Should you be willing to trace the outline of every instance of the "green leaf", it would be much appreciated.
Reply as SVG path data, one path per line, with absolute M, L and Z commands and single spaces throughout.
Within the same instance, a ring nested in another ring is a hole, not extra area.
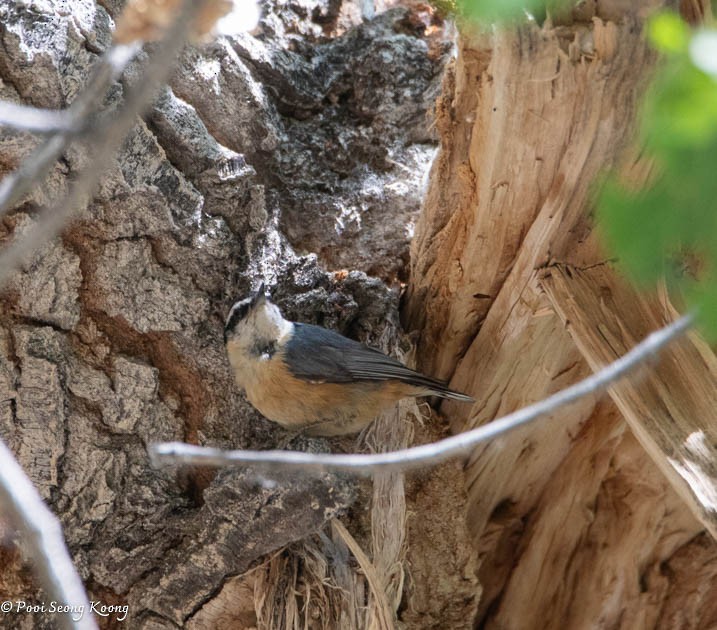
M 686 55 L 669 61 L 656 78 L 647 94 L 643 110 L 642 135 L 650 148 L 666 154 L 678 147 L 704 145 L 710 142 L 717 133 L 717 83 L 709 76 L 696 68 Z
M 598 205 L 598 214 L 600 227 L 611 250 L 618 254 L 620 264 L 631 277 L 639 284 L 646 285 L 653 283 L 662 275 L 664 268 L 665 251 L 669 246 L 669 228 L 664 220 L 653 220 L 653 210 L 657 207 L 659 213 L 659 193 L 648 191 L 637 194 L 626 191 L 613 179 L 606 183 Z
M 690 38 L 689 26 L 682 20 L 678 14 L 669 11 L 657 14 L 653 18 L 649 20 L 647 32 L 649 40 L 656 49 L 666 53 L 681 53 L 686 51 Z
M 458 14 L 470 20 L 483 23 L 498 23 L 516 20 L 525 20 L 529 14 L 539 18 L 545 15 L 546 9 L 557 8 L 568 4 L 567 0 L 454 0 Z
M 688 300 L 696 309 L 697 317 L 697 324 L 705 335 L 710 343 L 717 343 L 717 284 L 714 277 L 709 278 L 690 286 L 687 292 Z

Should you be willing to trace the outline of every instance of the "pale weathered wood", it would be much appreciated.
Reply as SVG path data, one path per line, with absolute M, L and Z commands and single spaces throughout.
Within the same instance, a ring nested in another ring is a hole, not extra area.
M 463 468 L 459 462 L 449 462 L 438 467 L 414 472 L 407 476 L 406 493 L 409 507 L 406 556 L 405 561 L 406 575 L 404 609 L 400 618 L 407 628 L 449 628 L 453 630 L 472 630 L 482 591 L 476 574 L 477 556 L 467 524 L 466 511 L 466 482 Z M 442 428 L 434 421 L 417 428 L 414 443 L 434 442 L 444 437 Z
M 575 438 L 574 447 L 556 470 L 530 515 L 520 523 L 520 544 L 513 547 L 508 575 L 499 597 L 495 594 L 482 605 L 494 604 L 485 628 L 518 629 L 531 626 L 559 630 L 566 628 L 652 628 L 659 617 L 662 602 L 671 595 L 672 587 L 660 576 L 662 564 L 699 532 L 701 527 L 626 427 L 614 403 L 609 398 L 597 406 L 594 414 Z M 486 583 L 491 582 L 490 567 L 484 566 L 480 574 Z
M 613 14 L 560 26 L 524 27 L 512 33 L 460 37 L 458 57 L 448 76 L 437 109 L 442 148 L 434 164 L 423 215 L 418 223 L 412 251 L 412 275 L 404 314 L 407 327 L 421 330 L 418 365 L 477 398 L 473 409 L 450 402 L 441 406 L 455 432 L 478 426 L 571 383 L 592 370 L 540 283 L 542 272 L 558 261 L 586 269 L 606 262 L 592 229 L 591 199 L 594 183 L 605 169 L 618 165 L 635 186 L 643 184 L 652 167 L 630 146 L 639 99 L 656 61 L 641 32 L 648 2 L 613 6 Z M 678 580 L 659 573 L 685 543 L 691 547 L 690 567 L 712 559 L 714 548 L 689 543 L 702 526 L 626 428 L 616 405 L 605 399 L 587 401 L 542 423 L 477 451 L 467 464 L 468 526 L 480 555 L 478 574 L 483 592 L 476 621 L 481 627 L 512 628 L 650 627 L 659 622 L 662 602 L 674 602 Z M 709 619 L 705 596 L 691 598 L 693 619 Z M 626 349 L 653 325 L 634 330 Z
M 717 538 L 717 439 L 717 358 L 695 335 L 691 335 L 666 349 L 641 377 L 626 380 L 610 388 L 610 394 L 640 442 L 702 524 Z M 620 281 L 609 266 L 600 266 L 584 271 L 559 264 L 548 271 L 541 283 L 588 364 L 595 370 L 617 358 L 653 329 L 661 327 L 671 319 L 672 308 L 654 298 L 645 298 Z
M 468 514 L 470 528 L 476 535 L 481 532 L 497 507 L 508 497 L 511 504 L 517 511 L 528 511 L 536 499 L 535 493 L 548 481 L 555 467 L 569 451 L 573 436 L 592 412 L 596 400 L 590 397 L 543 420 L 536 426 L 524 429 L 478 448 L 469 459 L 466 470 L 469 497 Z M 535 307 L 519 336 L 505 338 L 492 357 L 494 369 L 487 373 L 474 409 L 475 418 L 491 419 L 527 405 L 565 387 L 588 374 L 585 364 L 556 316 L 541 308 L 545 300 L 524 303 L 524 308 Z
M 583 222 L 590 186 L 598 172 L 616 162 L 632 127 L 638 90 L 654 62 L 635 18 L 628 15 L 619 26 L 596 18 L 593 24 L 577 26 L 571 31 L 526 25 L 515 31 L 499 31 L 490 36 L 460 38 L 459 55 L 447 79 L 444 94 L 437 107 L 437 124 L 442 133 L 442 149 L 434 163 L 424 208 L 412 246 L 412 273 L 405 313 L 408 326 L 421 331 L 419 365 L 436 376 L 448 378 L 480 326 L 495 303 L 501 320 L 506 319 L 527 281 L 531 270 L 574 247 L 588 231 Z M 577 42 L 568 46 L 566 37 L 584 42 L 583 55 Z M 581 256 L 592 263 L 598 254 L 591 251 Z
M 455 102 L 455 116 L 476 116 L 469 157 L 478 171 L 492 173 L 491 178 L 461 179 L 452 170 L 449 182 L 441 173 L 447 166 L 440 155 L 433 171 L 436 189 L 474 186 L 479 204 L 475 207 L 455 208 L 454 215 L 435 237 L 437 245 L 426 250 L 426 235 L 417 239 L 414 271 L 422 270 L 409 297 L 408 312 L 426 325 L 419 349 L 425 362 L 444 375 L 452 371 L 459 353 L 466 352 L 453 375 L 452 386 L 473 394 L 478 402 L 471 411 L 467 405 L 443 404 L 455 430 L 474 427 L 541 397 L 585 375 L 585 366 L 539 287 L 536 270 L 557 256 L 589 265 L 602 257 L 589 236 L 590 226 L 586 211 L 592 181 L 605 166 L 616 162 L 632 127 L 639 88 L 654 59 L 630 17 L 619 26 L 595 20 L 593 31 L 595 48 L 590 58 L 573 61 L 564 51 L 557 30 L 525 27 L 516 33 L 500 33 L 490 65 L 475 81 L 481 105 L 477 111 L 458 111 L 461 102 Z M 590 401 L 576 409 L 563 412 L 537 430 L 508 437 L 477 453 L 468 464 L 469 500 L 469 527 L 479 538 L 496 507 L 507 499 L 526 511 L 569 448 L 570 438 L 593 410 Z M 453 250 L 450 244 L 459 237 L 455 222 L 473 225 L 515 221 L 515 214 L 505 214 L 493 191 L 496 186 L 510 193 L 508 202 L 530 227 L 509 248 L 518 251 L 507 276 L 500 282 L 494 278 L 495 270 L 483 261 L 503 257 L 504 239 L 488 227 L 461 241 L 463 249 Z M 466 351 L 465 337 L 474 333 L 470 318 L 480 298 L 473 298 L 485 282 L 501 285 L 479 332 Z M 505 139 L 486 136 L 493 128 L 493 107 L 505 107 L 503 83 L 517 82 L 528 92 L 511 96 Z M 491 171 L 495 142 L 501 146 L 502 172 Z M 428 194 L 426 217 L 440 203 Z M 428 217 L 418 230 L 419 234 L 436 228 Z M 453 283 L 449 269 L 461 269 Z M 531 140 L 535 124 L 539 126 L 540 136 Z M 524 158 L 530 146 L 535 153 L 531 159 Z M 466 74 L 459 61 L 456 73 Z M 534 61 L 550 56 L 551 63 Z M 441 258 L 434 258 L 432 252 L 441 251 Z M 552 169 L 532 165 L 548 163 Z M 436 249 L 441 242 L 446 251 Z

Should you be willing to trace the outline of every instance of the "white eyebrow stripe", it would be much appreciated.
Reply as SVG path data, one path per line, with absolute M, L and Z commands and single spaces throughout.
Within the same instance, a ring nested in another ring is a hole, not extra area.
M 231 309 L 225 321 L 224 328 L 224 338 L 226 344 L 230 335 L 234 330 L 239 322 L 243 320 L 249 312 L 251 297 L 250 298 L 246 298 L 234 304 Z M 244 314 L 240 313 L 241 309 L 245 310 Z

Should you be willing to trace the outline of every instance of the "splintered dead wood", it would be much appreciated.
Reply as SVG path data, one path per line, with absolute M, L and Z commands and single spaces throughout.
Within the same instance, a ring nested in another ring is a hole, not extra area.
M 437 110 L 442 137 L 441 151 L 432 168 L 430 185 L 412 248 L 412 279 L 405 312 L 408 327 L 421 330 L 419 365 L 440 377 L 452 376 L 451 386 L 470 393 L 480 402 L 471 409 L 447 402 L 441 405 L 456 432 L 471 429 L 540 399 L 588 375 L 589 369 L 540 287 L 535 271 L 556 258 L 580 264 L 595 264 L 603 256 L 591 238 L 590 197 L 592 184 L 603 169 L 618 163 L 631 136 L 640 95 L 655 62 L 634 15 L 617 23 L 593 20 L 587 30 L 595 47 L 589 52 L 580 50 L 577 24 L 574 42 L 566 47 L 556 28 L 531 26 L 485 36 L 485 40 L 462 36 L 459 53 Z M 468 521 L 472 534 L 478 539 L 495 510 L 507 499 L 519 514 L 529 511 L 541 489 L 571 447 L 572 437 L 592 413 L 595 401 L 586 399 L 569 410 L 562 410 L 529 431 L 519 432 L 477 450 L 466 467 L 469 500 Z
M 671 346 L 638 377 L 623 381 L 610 388 L 610 394 L 638 439 L 678 493 L 713 537 L 717 538 L 717 432 L 717 358 L 696 334 L 691 335 Z M 619 280 L 611 268 L 602 266 L 583 271 L 560 264 L 551 268 L 542 281 L 542 285 L 583 357 L 594 371 L 628 351 L 644 334 L 672 320 L 674 312 L 669 303 L 660 304 L 656 298 L 644 298 Z
M 555 471 L 529 515 L 522 517 L 506 504 L 482 541 L 488 546 L 497 543 L 505 550 L 481 567 L 481 580 L 487 589 L 480 606 L 488 618 L 483 628 L 532 628 L 536 619 L 543 630 L 596 627 L 611 628 L 654 628 L 662 618 L 662 608 L 680 592 L 698 591 L 689 598 L 698 615 L 710 615 L 709 599 L 717 594 L 714 578 L 717 566 L 693 574 L 675 560 L 698 541 L 702 528 L 632 434 L 612 400 L 606 396 L 597 405 L 592 416 L 575 436 L 574 446 Z M 717 544 L 697 545 L 691 552 L 693 569 L 701 561 L 710 563 L 717 551 Z M 704 628 L 713 626 L 673 623 L 661 627 Z
M 450 378 L 478 330 L 490 339 L 501 339 L 505 333 L 490 325 L 491 312 L 499 328 L 506 319 L 518 319 L 510 311 L 535 268 L 568 254 L 592 264 L 598 254 L 580 244 L 590 228 L 587 216 L 591 186 L 600 172 L 616 163 L 631 135 L 639 96 L 654 64 L 654 56 L 642 36 L 634 17 L 626 17 L 619 25 L 595 19 L 587 32 L 594 47 L 583 55 L 577 43 L 566 46 L 557 29 L 532 25 L 475 38 L 461 37 L 457 59 L 446 80 L 443 97 L 437 107 L 438 126 L 442 133 L 441 151 L 433 165 L 423 212 L 417 225 L 411 252 L 411 278 L 404 315 L 409 329 L 420 330 L 419 366 L 440 378 Z M 576 24 L 575 38 L 585 35 Z M 523 327 L 519 320 L 508 333 Z
M 635 160 L 626 159 L 640 97 L 656 63 L 633 13 L 613 22 L 598 20 L 561 29 L 528 27 L 512 33 L 487 34 L 483 39 L 461 35 L 456 59 L 447 76 L 436 113 L 442 144 L 432 170 L 424 208 L 412 246 L 412 275 L 404 316 L 408 329 L 420 330 L 419 363 L 424 370 L 451 380 L 451 386 L 473 394 L 478 402 L 471 410 L 449 402 L 441 406 L 455 432 L 472 429 L 576 382 L 594 370 L 541 285 L 540 270 L 559 260 L 582 268 L 600 264 L 605 258 L 592 231 L 591 191 L 603 170 Z M 655 470 L 634 464 L 646 461 L 639 449 L 624 449 L 622 467 L 636 470 L 621 482 L 629 509 L 642 515 L 634 528 L 652 542 L 635 547 L 627 563 L 627 547 L 607 537 L 612 550 L 603 565 L 612 569 L 587 583 L 583 574 L 594 570 L 589 539 L 566 530 L 559 508 L 540 526 L 540 540 L 527 531 L 538 504 L 545 513 L 559 502 L 550 487 L 567 487 L 576 502 L 576 521 L 593 509 L 601 522 L 599 530 L 619 539 L 624 515 L 610 491 L 612 468 L 579 467 L 579 476 L 567 478 L 577 440 L 607 413 L 595 397 L 561 411 L 531 427 L 476 450 L 466 467 L 468 528 L 480 555 L 479 578 L 484 590 L 476 622 L 484 627 L 531 627 L 545 610 L 555 619 L 568 619 L 571 601 L 577 606 L 574 627 L 617 618 L 633 595 L 630 620 L 654 613 L 662 596 L 671 598 L 674 580 L 639 582 L 640 570 L 632 570 L 647 558 L 664 559 L 659 541 L 660 528 L 692 535 L 698 523 L 683 527 L 670 501 L 658 492 L 652 504 L 630 488 Z M 631 332 L 622 349 L 630 348 L 642 333 L 661 327 L 653 318 Z M 649 165 L 628 163 L 635 186 L 649 176 Z M 563 588 L 550 589 L 548 582 L 560 580 L 561 567 L 576 577 Z M 582 455 L 597 458 L 603 442 L 598 441 Z M 617 435 L 625 429 L 615 408 L 613 422 Z M 610 613 L 604 618 L 597 592 L 603 593 Z M 671 465 L 683 492 L 694 493 Z M 585 36 L 595 45 L 592 51 L 580 50 Z M 574 546 L 563 561 L 556 547 Z M 591 506 L 590 497 L 608 497 L 607 502 Z M 552 541 L 554 558 L 540 541 Z M 647 2 L 630 5 L 637 13 Z M 596 603 L 590 609 L 584 605 L 592 596 Z M 654 520 L 646 506 L 655 506 Z M 649 478 L 657 486 L 665 480 Z M 654 543 L 654 554 L 644 553 Z

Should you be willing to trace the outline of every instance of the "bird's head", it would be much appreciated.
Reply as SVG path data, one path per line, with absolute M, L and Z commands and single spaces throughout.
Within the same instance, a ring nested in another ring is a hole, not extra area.
M 263 282 L 257 291 L 234 304 L 230 311 L 225 324 L 224 333 L 225 344 L 243 352 L 253 354 L 261 354 L 262 349 L 269 345 L 278 343 L 287 335 L 291 333 L 292 323 L 284 319 L 279 309 L 267 296 Z

